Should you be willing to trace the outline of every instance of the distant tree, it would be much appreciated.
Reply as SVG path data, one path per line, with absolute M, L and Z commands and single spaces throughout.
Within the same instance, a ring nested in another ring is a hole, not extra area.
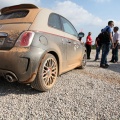
M 92 44 L 92 49 L 96 49 L 95 43 L 93 46 Z

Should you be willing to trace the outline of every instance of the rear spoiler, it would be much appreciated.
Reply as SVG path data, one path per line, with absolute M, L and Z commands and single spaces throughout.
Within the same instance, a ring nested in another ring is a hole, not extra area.
M 38 8 L 38 7 L 32 4 L 18 4 L 20 5 L 8 6 L 10 7 L 5 7 L 0 10 L 1 14 L 3 14 L 13 10 L 24 9 L 31 9 Z

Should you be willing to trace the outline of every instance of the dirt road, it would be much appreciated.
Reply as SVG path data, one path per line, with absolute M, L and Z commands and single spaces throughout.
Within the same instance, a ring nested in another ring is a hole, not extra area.
M 87 66 L 84 70 L 76 69 L 59 76 L 56 84 L 53 89 L 49 90 L 51 91 L 41 93 L 33 89 L 28 85 L 24 85 L 17 83 L 9 83 L 1 78 L 0 83 L 0 120 L 120 120 L 120 61 L 116 64 L 111 64 L 110 62 L 110 66 L 108 69 L 104 69 L 99 67 L 99 61 L 94 62 L 95 51 L 92 51 L 91 59 L 87 62 Z M 108 60 L 110 60 L 111 54 L 109 54 Z M 119 52 L 119 58 L 120 56 L 120 50 Z

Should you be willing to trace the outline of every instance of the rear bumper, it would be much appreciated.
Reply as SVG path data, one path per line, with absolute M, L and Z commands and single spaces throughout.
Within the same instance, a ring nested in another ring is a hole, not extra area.
M 16 80 L 23 83 L 28 83 L 32 82 L 35 78 L 37 73 L 38 67 L 42 58 L 44 55 L 45 51 L 42 49 L 34 47 L 28 48 L 19 48 L 15 47 L 10 50 L 8 51 L 0 51 L 0 76 L 4 76 L 5 77 L 6 75 L 11 74 L 15 79 Z

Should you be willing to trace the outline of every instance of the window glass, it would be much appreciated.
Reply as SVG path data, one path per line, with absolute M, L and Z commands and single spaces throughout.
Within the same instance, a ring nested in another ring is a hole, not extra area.
M 78 36 L 77 32 L 73 26 L 69 21 L 62 17 L 61 16 L 62 25 L 63 23 L 63 28 L 65 32 L 75 36 Z
M 21 18 L 27 16 L 27 15 L 29 11 L 14 11 L 16 12 L 12 12 L 5 14 L 0 15 L 0 20 L 10 19 L 17 18 Z
M 60 18 L 59 17 L 57 14 L 51 13 L 53 14 L 50 14 L 48 22 L 49 27 L 50 26 L 61 30 Z

